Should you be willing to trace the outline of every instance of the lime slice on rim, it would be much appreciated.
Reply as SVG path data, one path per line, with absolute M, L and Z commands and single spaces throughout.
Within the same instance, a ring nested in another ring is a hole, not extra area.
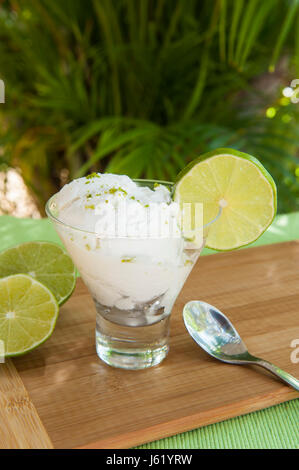
M 0 253 L 0 278 L 16 274 L 26 274 L 38 280 L 52 291 L 60 305 L 64 303 L 70 296 L 74 289 L 76 281 L 76 273 L 74 265 L 70 258 L 60 246 L 52 243 L 44 242 L 28 242 L 6 250 Z
M 41 283 L 29 276 L 20 274 L 0 279 L 0 340 L 4 346 L 4 355 L 8 357 L 20 355 L 30 351 L 38 346 L 49 338 L 53 331 L 56 323 L 59 309 L 57 301 L 51 291 Z
M 257 159 L 245 153 L 232 149 L 220 148 L 205 154 L 194 160 L 179 174 L 175 184 L 174 200 L 180 203 L 196 203 L 201 202 L 203 206 L 203 218 L 205 224 L 214 219 L 222 207 L 222 212 L 219 218 L 208 227 L 208 232 L 206 245 L 210 248 L 218 250 L 232 250 L 248 244 L 256 240 L 271 224 L 276 213 L 277 201 L 275 182 L 269 173 Z

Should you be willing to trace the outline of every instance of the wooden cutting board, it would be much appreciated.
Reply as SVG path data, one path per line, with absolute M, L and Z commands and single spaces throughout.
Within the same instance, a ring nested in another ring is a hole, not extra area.
M 80 279 L 74 295 L 62 308 L 54 334 L 45 344 L 28 355 L 0 365 L 0 448 L 23 448 L 50 447 L 61 448 L 86 447 L 97 448 L 125 448 L 175 434 L 283 402 L 298 397 L 298 393 L 262 369 L 256 370 L 252 367 L 223 364 L 211 358 L 192 341 L 184 327 L 181 314 L 184 303 L 193 299 L 201 299 L 215 305 L 226 313 L 242 336 L 253 354 L 262 356 L 298 377 L 299 365 L 291 362 L 291 341 L 299 338 L 299 242 L 295 241 L 200 258 L 176 303 L 172 315 L 171 349 L 167 358 L 160 366 L 142 371 L 128 371 L 111 368 L 98 359 L 94 345 L 95 311 L 91 298 Z

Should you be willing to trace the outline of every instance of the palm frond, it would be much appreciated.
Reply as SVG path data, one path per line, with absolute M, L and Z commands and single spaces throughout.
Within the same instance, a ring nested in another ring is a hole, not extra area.
M 67 168 L 71 177 L 80 176 L 91 170 L 110 171 L 136 177 L 171 179 L 197 154 L 217 147 L 228 146 L 256 155 L 275 177 L 278 186 L 280 211 L 292 211 L 298 207 L 299 191 L 298 185 L 299 107 L 282 96 L 282 91 L 299 73 L 299 9 L 297 0 L 217 0 L 213 2 L 206 0 L 93 0 L 86 2 L 79 0 L 4 0 L 0 7 L 0 78 L 5 81 L 7 93 L 5 106 L 0 108 L 2 126 L 0 130 L 0 166 L 15 165 L 22 169 L 25 179 L 43 203 L 60 185 L 59 175 L 61 170 Z M 274 109 L 273 117 L 267 117 L 267 108 Z

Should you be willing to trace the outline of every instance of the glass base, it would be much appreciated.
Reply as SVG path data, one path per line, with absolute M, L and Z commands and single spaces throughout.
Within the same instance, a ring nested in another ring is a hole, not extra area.
M 167 355 L 169 348 L 168 344 L 169 330 L 169 316 L 154 324 L 136 327 L 120 325 L 110 321 L 105 318 L 99 313 L 97 313 L 96 340 L 96 348 L 98 356 L 107 364 L 118 368 L 131 369 L 142 369 L 158 365 Z

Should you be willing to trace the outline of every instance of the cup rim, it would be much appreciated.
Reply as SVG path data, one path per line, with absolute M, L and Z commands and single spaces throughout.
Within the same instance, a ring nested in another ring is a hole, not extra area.
M 67 228 L 86 234 L 92 235 L 96 235 L 100 238 L 103 238 L 97 232 L 83 229 L 77 227 L 66 223 L 61 220 L 57 217 L 52 214 L 50 207 L 52 201 L 59 192 L 59 191 L 52 195 L 46 203 L 45 207 L 45 211 L 49 219 Z M 167 181 L 162 180 L 148 179 L 137 178 L 132 180 L 137 183 L 148 183 L 165 185 L 169 186 L 173 188 L 175 183 Z M 208 227 L 218 220 L 221 215 L 223 207 L 219 206 L 219 210 L 216 216 L 211 220 L 202 226 L 199 230 L 202 230 Z M 118 238 L 138 239 L 138 237 L 123 236 Z

